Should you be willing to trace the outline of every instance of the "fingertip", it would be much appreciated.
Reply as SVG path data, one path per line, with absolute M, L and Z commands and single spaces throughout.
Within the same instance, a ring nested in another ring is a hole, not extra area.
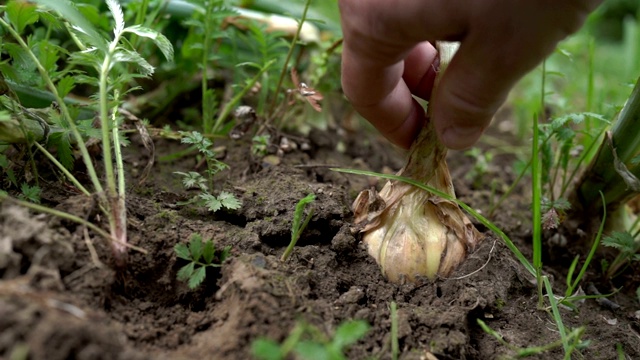
M 413 98 L 411 110 L 408 115 L 400 126 L 391 132 L 384 134 L 391 142 L 404 149 L 409 149 L 423 127 L 426 121 L 424 110 L 420 104 Z
M 473 146 L 484 132 L 484 128 L 480 126 L 466 126 L 446 125 L 439 133 L 440 139 L 447 148 L 454 150 L 463 150 Z

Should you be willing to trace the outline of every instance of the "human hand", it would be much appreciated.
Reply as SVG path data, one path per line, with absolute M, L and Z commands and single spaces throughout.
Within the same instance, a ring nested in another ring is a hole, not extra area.
M 516 82 L 552 52 L 559 41 L 580 28 L 586 17 L 603 0 L 406 0 L 402 1 L 382 0 L 339 0 L 344 39 L 342 61 L 342 83 L 344 92 L 356 110 L 392 142 L 407 149 L 411 145 L 425 121 L 424 111 L 412 94 L 424 99 L 433 98 L 432 119 L 441 140 L 448 148 L 462 149 L 473 145 L 482 134 Z M 435 90 L 431 96 L 437 67 L 437 51 L 427 40 L 461 41 L 461 45 Z

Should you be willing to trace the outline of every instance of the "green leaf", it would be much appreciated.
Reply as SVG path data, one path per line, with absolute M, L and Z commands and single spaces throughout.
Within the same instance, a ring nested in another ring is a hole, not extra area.
M 284 356 L 280 347 L 277 343 L 268 339 L 260 338 L 252 342 L 251 349 L 252 355 L 257 358 L 261 360 L 283 360 Z
M 113 59 L 114 63 L 120 62 L 124 62 L 136 64 L 140 70 L 140 74 L 144 76 L 148 76 L 152 75 L 155 69 L 152 65 L 139 54 L 137 52 L 122 48 L 118 48 L 118 49 L 113 55 Z
M 639 245 L 635 241 L 632 235 L 628 232 L 619 232 L 615 231 L 609 236 L 604 237 L 602 241 L 602 245 L 615 248 L 621 251 L 626 253 L 631 254 L 635 253 Z
M 295 208 L 293 221 L 292 228 L 292 233 L 297 233 L 300 229 L 303 213 L 304 215 L 304 209 L 307 204 L 311 203 L 315 200 L 316 196 L 312 193 L 303 198 L 297 203 Z
M 121 7 L 117 0 L 106 0 L 107 5 L 115 21 L 114 36 L 119 37 L 123 31 L 125 26 L 124 15 Z
M 336 354 L 339 356 L 332 356 L 327 347 L 321 344 L 315 342 L 309 341 L 300 341 L 294 348 L 296 353 L 302 358 L 306 360 L 341 360 L 345 357 L 340 354 Z
M 214 195 L 207 193 L 202 193 L 197 196 L 201 199 L 202 206 L 204 206 L 210 211 L 215 212 L 222 208 L 222 204 Z
M 73 158 L 71 143 L 70 145 L 69 133 L 63 132 L 58 132 L 50 135 L 47 142 L 49 146 L 54 147 L 57 151 L 57 157 L 60 162 L 66 169 L 71 170 L 74 164 L 74 156 Z
M 231 246 L 229 245 L 227 246 L 225 246 L 221 253 L 219 257 L 220 261 L 220 264 L 224 263 L 229 256 L 230 256 Z
M 640 164 L 640 154 L 631 159 L 631 163 L 632 165 L 636 165 Z
M 364 336 L 368 331 L 370 327 L 367 322 L 360 320 L 353 320 L 341 324 L 336 331 L 332 342 L 337 348 L 341 349 L 356 342 Z
M 167 37 L 153 29 L 138 25 L 135 25 L 124 29 L 124 32 L 130 32 L 142 37 L 150 39 L 156 44 L 167 60 L 172 63 L 174 54 L 173 46 Z
M 177 257 L 183 259 L 188 260 L 192 260 L 191 255 L 189 249 L 187 245 L 183 243 L 179 243 L 174 246 L 174 252 L 176 253 Z
M 200 285 L 204 280 L 206 275 L 206 267 L 202 266 L 193 272 L 193 273 L 189 279 L 188 283 L 188 287 L 192 289 L 194 289 Z
M 78 10 L 70 0 L 35 0 L 33 1 L 56 11 L 75 29 L 86 36 L 92 45 L 105 52 L 108 50 L 107 43 L 105 39 L 101 36 L 97 30 Z
M 14 26 L 18 33 L 22 34 L 26 26 L 37 22 L 39 17 L 37 11 L 37 7 L 33 4 L 26 1 L 9 1 L 6 6 L 6 13 L 10 21 Z
M 199 261 L 199 260 L 202 255 L 202 238 L 200 234 L 194 233 L 190 239 L 189 248 L 193 261 Z
M 41 188 L 37 186 L 31 186 L 24 182 L 21 186 L 21 193 L 19 196 L 19 198 L 30 201 L 34 203 L 39 204 L 40 202 L 40 198 Z
M 8 168 L 9 163 L 7 158 L 6 155 L 2 154 L 0 154 L 0 168 Z
M 180 269 L 177 274 L 177 279 L 181 281 L 186 281 L 190 279 L 194 271 L 195 263 L 191 262 Z
M 214 244 L 212 240 L 209 240 L 205 242 L 203 252 L 202 254 L 203 258 L 205 264 L 211 264 L 215 254 L 215 248 Z
M 70 76 L 66 76 L 61 79 L 60 79 L 56 85 L 57 90 L 61 98 L 63 98 L 67 96 L 75 86 L 75 81 L 74 77 Z
M 224 191 L 223 191 L 219 194 L 218 199 L 219 203 L 220 202 L 222 206 L 228 209 L 233 209 L 231 210 L 239 209 L 241 206 L 241 202 L 231 193 Z

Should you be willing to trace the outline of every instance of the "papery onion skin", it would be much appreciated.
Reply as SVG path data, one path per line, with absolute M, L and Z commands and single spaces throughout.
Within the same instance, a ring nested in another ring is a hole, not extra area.
M 366 190 L 360 193 L 354 203 L 355 225 L 363 234 L 363 240 L 370 255 L 375 258 L 385 276 L 392 282 L 414 282 L 423 277 L 433 280 L 438 276 L 446 277 L 462 262 L 466 259 L 467 254 L 478 244 L 482 237 L 459 207 L 454 203 L 404 182 L 392 180 L 388 182 L 378 194 L 375 190 Z M 428 120 L 412 147 L 405 167 L 399 172 L 400 176 L 412 178 L 441 191 L 455 198 L 455 193 L 445 158 L 447 150 L 439 140 L 432 122 Z M 449 59 L 441 59 L 441 73 L 455 50 L 449 49 L 440 53 Z

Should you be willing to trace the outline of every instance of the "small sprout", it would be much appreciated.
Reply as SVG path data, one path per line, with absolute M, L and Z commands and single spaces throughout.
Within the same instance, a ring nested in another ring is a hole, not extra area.
M 29 201 L 38 204 L 40 203 L 40 200 L 41 188 L 37 186 L 31 186 L 24 182 L 21 186 L 21 193 L 18 197 L 19 199 Z
M 309 211 L 304 221 L 302 219 L 306 205 L 312 203 L 316 198 L 314 194 L 309 194 L 300 200 L 297 204 L 295 208 L 291 231 L 291 235 L 292 235 L 290 243 L 281 257 L 281 261 L 286 261 L 291 254 L 301 234 L 304 230 L 308 224 L 310 220 L 313 215 L 314 210 L 312 207 Z
M 189 261 L 189 263 L 181 268 L 177 274 L 177 279 L 186 283 L 190 289 L 194 289 L 200 285 L 204 280 L 206 276 L 206 269 L 209 267 L 221 267 L 225 260 L 229 257 L 231 246 L 227 246 L 221 251 L 216 254 L 215 246 L 211 239 L 207 240 L 203 243 L 201 234 L 194 233 L 192 236 L 188 245 L 183 243 L 176 244 L 174 250 L 178 258 Z M 214 262 L 217 254 L 218 262 Z
M 211 149 L 213 142 L 197 131 L 185 132 L 178 132 L 182 137 L 181 143 L 193 145 L 204 157 L 207 165 L 206 177 L 197 172 L 192 171 L 188 172 L 175 172 L 173 173 L 182 176 L 182 183 L 185 189 L 198 189 L 199 193 L 186 202 L 179 202 L 178 205 L 196 204 L 207 209 L 213 213 L 223 208 L 234 210 L 241 208 L 241 202 L 230 192 L 223 191 L 217 196 L 210 193 L 210 189 L 213 188 L 213 177 L 221 171 L 228 168 L 228 165 L 216 159 L 216 153 Z
M 252 138 L 252 145 L 251 150 L 253 154 L 257 156 L 262 157 L 268 154 L 268 149 L 270 141 L 270 134 L 264 134 L 262 135 L 257 135 Z

